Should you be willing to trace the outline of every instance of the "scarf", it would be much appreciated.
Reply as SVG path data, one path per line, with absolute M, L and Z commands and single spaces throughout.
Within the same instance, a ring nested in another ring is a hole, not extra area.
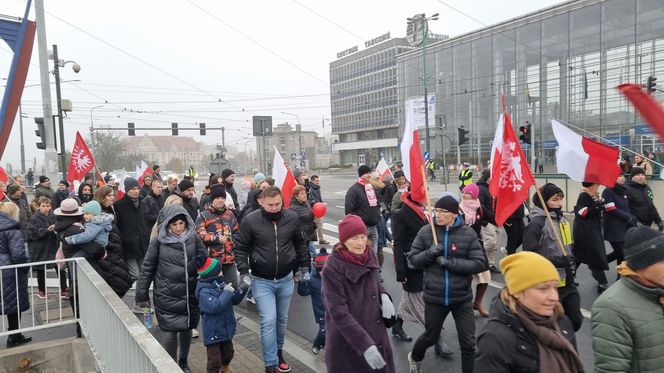
M 378 204 L 375 192 L 373 187 L 370 182 L 367 182 L 360 178 L 359 180 L 358 178 L 358 183 L 364 186 L 365 191 L 368 201 L 370 207 L 374 207 L 378 205 Z
M 426 222 L 428 220 L 425 215 L 423 207 L 419 206 L 410 199 L 410 192 L 405 192 L 401 193 L 400 197 L 403 203 L 405 204 L 413 210 L 420 218 L 421 219 Z
M 470 226 L 474 224 L 476 220 L 477 214 L 478 209 L 482 207 L 479 199 L 463 199 L 459 206 L 463 212 L 465 220 L 465 224 Z
M 337 249 L 337 252 L 342 260 L 348 263 L 360 266 L 365 266 L 368 261 L 369 253 L 367 249 L 361 254 L 357 254 L 351 253 L 348 249 L 342 246 Z
M 561 334 L 558 322 L 559 316 L 555 312 L 552 316 L 546 317 L 538 315 L 518 304 L 515 315 L 526 329 L 536 338 L 539 355 L 539 373 L 553 372 L 564 373 L 577 373 L 583 371 L 583 364 L 572 344 Z

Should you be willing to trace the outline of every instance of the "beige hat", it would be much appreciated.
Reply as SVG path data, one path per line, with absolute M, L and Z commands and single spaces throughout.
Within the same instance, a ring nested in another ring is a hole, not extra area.
M 61 202 L 61 206 L 55 210 L 53 214 L 61 216 L 74 216 L 83 215 L 82 208 L 78 204 L 73 198 L 68 198 Z

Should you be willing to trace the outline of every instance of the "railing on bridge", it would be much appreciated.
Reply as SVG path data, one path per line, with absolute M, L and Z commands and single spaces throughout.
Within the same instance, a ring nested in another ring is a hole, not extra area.
M 10 332 L 3 316 L 0 337 L 15 333 L 35 331 L 43 329 L 78 323 L 95 357 L 99 369 L 103 372 L 180 372 L 179 367 L 138 319 L 85 259 L 78 258 L 4 266 L 0 267 L 0 306 L 4 312 L 4 282 L 11 272 L 16 276 L 27 271 L 28 279 L 28 292 L 31 308 L 21 314 L 22 324 L 30 324 Z M 69 273 L 73 284 L 70 286 L 72 298 L 78 290 L 79 305 L 77 310 L 71 310 L 70 302 L 60 297 L 59 284 L 54 285 L 59 289 L 55 294 L 46 292 L 46 299 L 39 299 L 38 294 L 35 269 L 44 269 L 53 267 L 59 263 L 64 263 L 70 268 L 77 267 Z M 46 318 L 39 318 L 36 313 L 43 306 Z M 17 305 L 20 310 L 20 296 L 16 297 Z M 57 297 L 57 302 L 53 302 L 53 297 Z M 73 311 L 73 318 L 68 315 Z M 57 315 L 51 320 L 50 315 Z

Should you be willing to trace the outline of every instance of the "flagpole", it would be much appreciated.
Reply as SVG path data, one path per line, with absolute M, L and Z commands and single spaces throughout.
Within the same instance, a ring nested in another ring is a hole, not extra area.
M 545 212 L 546 217 L 548 222 L 554 233 L 555 238 L 558 244 L 558 246 L 562 252 L 564 256 L 569 255 L 563 244 L 560 235 L 558 228 L 555 225 L 549 213 L 549 211 L 544 200 L 539 187 L 536 182 L 534 184 L 536 188 L 536 193 L 538 197 Z
M 633 151 L 632 150 L 612 141 L 588 131 L 584 129 L 557 119 L 554 119 L 560 123 L 578 130 L 597 138 L 617 147 L 620 149 L 641 157 L 648 160 L 651 163 L 664 167 L 664 164 L 655 161 L 650 159 L 643 154 Z
M 431 208 L 431 205 L 429 197 L 425 170 L 423 165 L 421 165 L 420 170 L 422 174 L 424 182 L 424 188 L 425 196 L 427 204 L 427 210 L 429 213 L 430 218 L 429 221 L 432 232 L 433 241 L 436 246 L 438 245 L 437 236 L 435 230 L 434 222 L 435 216 Z

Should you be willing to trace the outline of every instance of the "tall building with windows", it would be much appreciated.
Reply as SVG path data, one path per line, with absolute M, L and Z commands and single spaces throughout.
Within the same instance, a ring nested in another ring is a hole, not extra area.
M 332 132 L 337 138 L 333 149 L 339 153 L 340 164 L 375 164 L 382 154 L 388 161 L 400 159 L 398 147 L 399 112 L 396 56 L 412 48 L 405 38 L 389 39 L 389 33 L 382 37 L 366 43 L 369 47 L 357 53 L 357 46 L 337 55 L 341 58 L 330 64 L 331 111 Z M 387 41 L 375 42 L 386 36 Z
M 631 106 L 614 87 L 627 82 L 646 83 L 649 76 L 664 78 L 664 0 L 579 0 L 566 2 L 470 33 L 428 45 L 426 51 L 428 71 L 428 93 L 436 95 L 435 118 L 430 118 L 429 125 L 432 130 L 431 154 L 440 161 L 444 151 L 450 164 L 456 161 L 457 129 L 462 126 L 471 132 L 466 136 L 471 140 L 461 147 L 461 160 L 486 165 L 503 99 L 518 134 L 520 125 L 532 124 L 532 150 L 528 149 L 527 156 L 542 156 L 548 165 L 554 163 L 556 144 L 549 121 L 555 118 L 579 128 L 575 131 L 594 134 L 637 151 L 662 151 L 661 143 L 635 113 Z M 405 101 L 423 95 L 421 79 L 422 49 L 405 52 L 397 57 L 398 85 L 398 108 L 403 108 Z M 400 123 L 404 122 L 404 110 L 398 110 Z M 664 97 L 659 91 L 653 94 L 661 101 Z

